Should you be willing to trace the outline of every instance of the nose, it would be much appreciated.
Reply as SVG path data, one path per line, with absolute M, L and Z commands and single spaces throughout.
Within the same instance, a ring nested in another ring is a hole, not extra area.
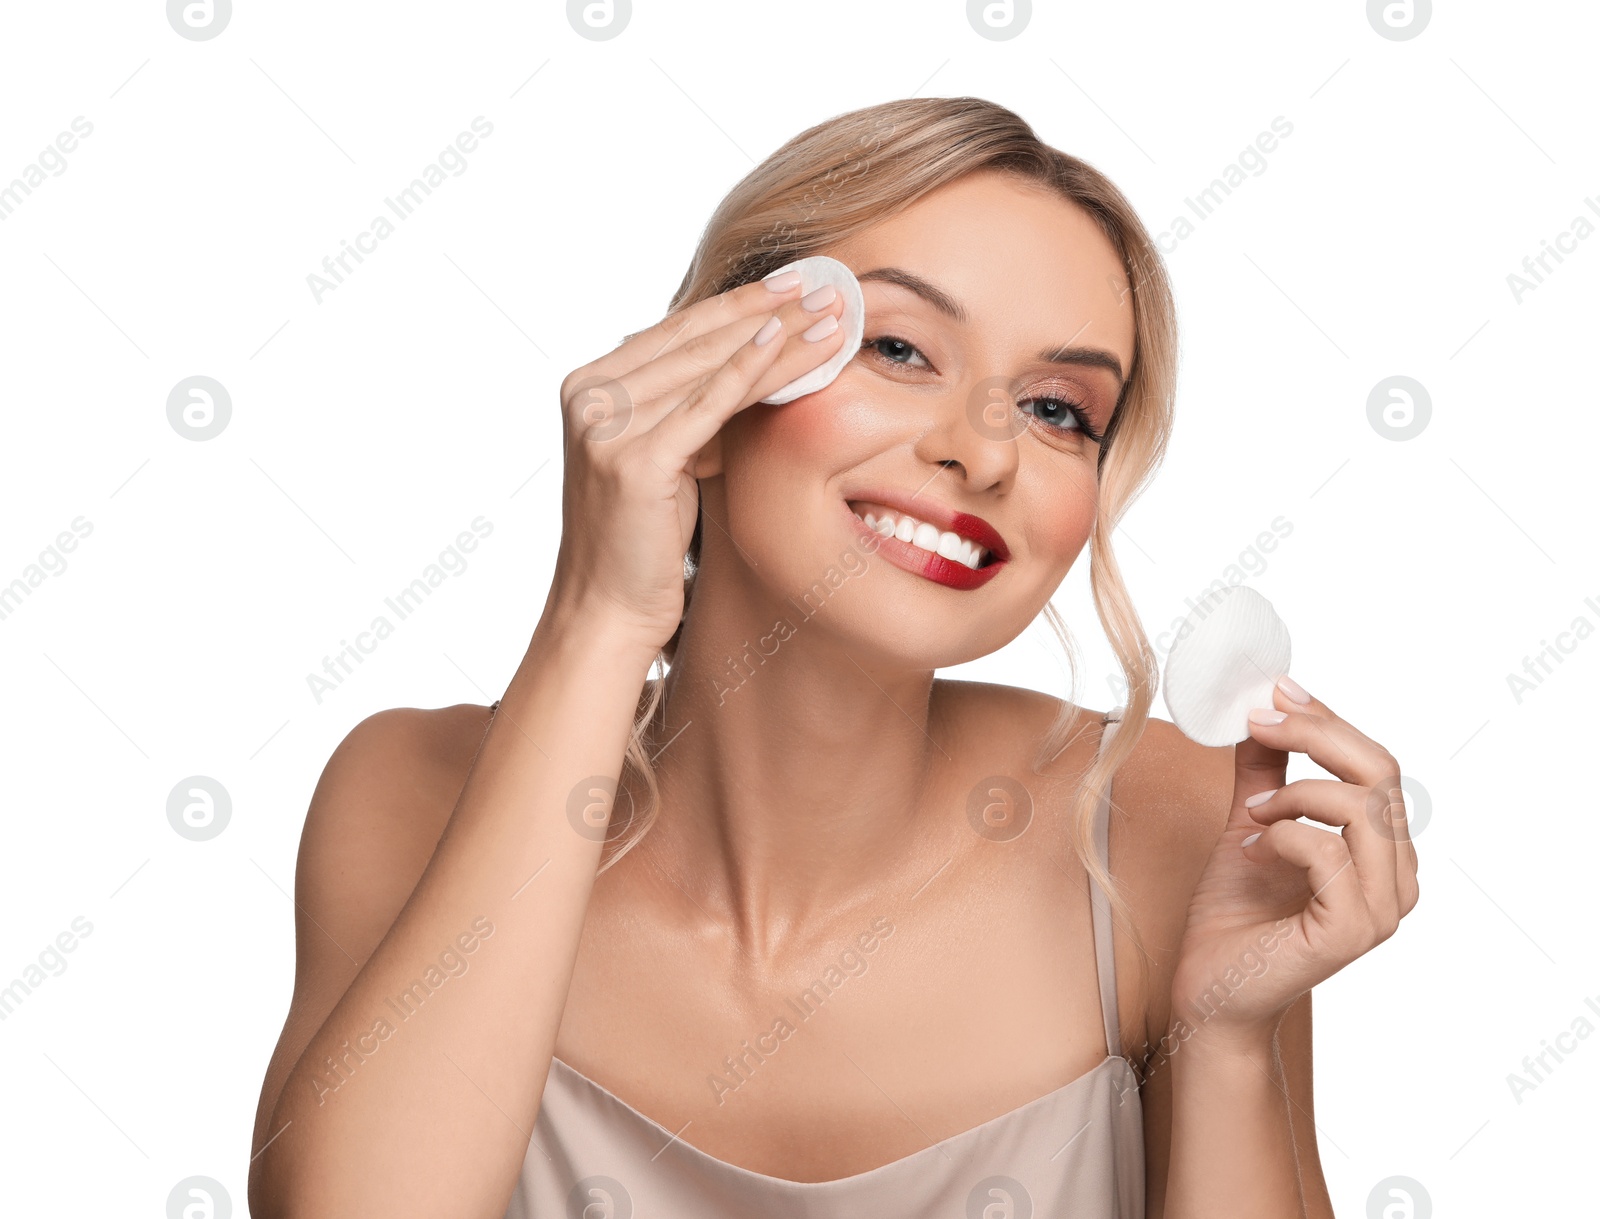
M 959 467 L 958 473 L 973 491 L 1007 490 L 1015 478 L 1019 462 L 1018 436 L 1025 429 L 1008 386 L 997 378 L 988 378 L 953 387 L 937 399 L 932 426 L 918 439 L 913 451 L 931 466 Z

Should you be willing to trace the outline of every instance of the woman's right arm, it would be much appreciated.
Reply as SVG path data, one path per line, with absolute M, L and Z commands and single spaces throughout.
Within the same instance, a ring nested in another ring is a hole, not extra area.
M 836 352 L 837 334 L 817 342 L 750 342 L 770 313 L 788 336 L 841 311 L 840 301 L 813 313 L 798 308 L 798 291 L 772 292 L 757 282 L 670 316 L 566 379 L 562 394 L 567 423 L 563 534 L 549 601 L 419 879 L 372 878 L 372 849 L 392 850 L 362 826 L 405 835 L 403 806 L 419 800 L 407 750 L 355 741 L 376 715 L 339 747 L 314 796 L 297 872 L 297 968 L 294 1000 L 263 1091 L 250 1168 L 249 1201 L 255 1219 L 426 1215 L 433 1219 L 490 1219 L 503 1213 L 528 1146 L 559 1029 L 602 846 L 602 830 L 583 814 L 615 791 L 644 680 L 682 610 L 682 560 L 696 516 L 696 456 L 730 416 Z M 619 429 L 579 400 L 595 383 L 626 414 Z M 370 948 L 339 942 L 351 926 L 365 927 Z

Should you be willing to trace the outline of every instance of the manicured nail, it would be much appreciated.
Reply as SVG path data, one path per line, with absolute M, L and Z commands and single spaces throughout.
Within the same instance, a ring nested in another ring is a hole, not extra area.
M 1248 718 L 1253 723 L 1264 725 L 1275 725 L 1281 723 L 1286 717 L 1286 713 L 1275 709 L 1258 708 L 1250 711 Z
M 785 292 L 797 287 L 801 281 L 800 271 L 790 271 L 779 275 L 770 276 L 763 280 L 767 287 L 774 292 Z
M 1290 698 L 1297 703 L 1306 704 L 1312 699 L 1309 693 L 1289 676 L 1285 674 L 1278 679 L 1277 686 Z
M 1261 837 L 1261 832 L 1255 832 L 1241 842 L 1241 849 L 1250 845 Z
M 831 284 L 825 284 L 800 299 L 801 306 L 808 311 L 815 312 L 820 310 L 832 302 L 837 297 L 837 289 Z
M 803 333 L 803 339 L 814 342 L 827 337 L 838 329 L 838 321 L 835 317 L 829 316 L 819 321 Z
M 783 328 L 780 319 L 775 316 L 768 319 L 753 337 L 754 346 L 763 346 L 773 338 Z
M 1254 808 L 1264 803 L 1274 795 L 1279 789 L 1273 789 L 1256 794 L 1248 798 L 1244 802 L 1245 808 Z

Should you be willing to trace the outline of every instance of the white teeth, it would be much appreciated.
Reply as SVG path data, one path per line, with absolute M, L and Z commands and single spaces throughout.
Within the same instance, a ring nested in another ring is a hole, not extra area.
M 982 546 L 951 531 L 940 531 L 934 526 L 905 515 L 886 512 L 866 512 L 863 518 L 868 527 L 885 537 L 894 537 L 976 570 L 980 567 L 987 553 Z

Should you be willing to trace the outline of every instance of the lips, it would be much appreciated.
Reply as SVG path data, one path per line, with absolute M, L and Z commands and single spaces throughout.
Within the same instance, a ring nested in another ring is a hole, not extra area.
M 1010 558 L 1010 551 L 1002 535 L 982 517 L 954 510 L 930 498 L 904 494 L 888 488 L 865 489 L 848 497 L 843 504 L 859 534 L 871 540 L 876 551 L 897 566 L 951 588 L 966 590 L 978 588 L 994 577 Z M 868 526 L 862 517 L 879 505 L 980 547 L 987 553 L 980 567 L 973 568 L 956 558 L 950 558 L 895 536 L 887 536 Z

